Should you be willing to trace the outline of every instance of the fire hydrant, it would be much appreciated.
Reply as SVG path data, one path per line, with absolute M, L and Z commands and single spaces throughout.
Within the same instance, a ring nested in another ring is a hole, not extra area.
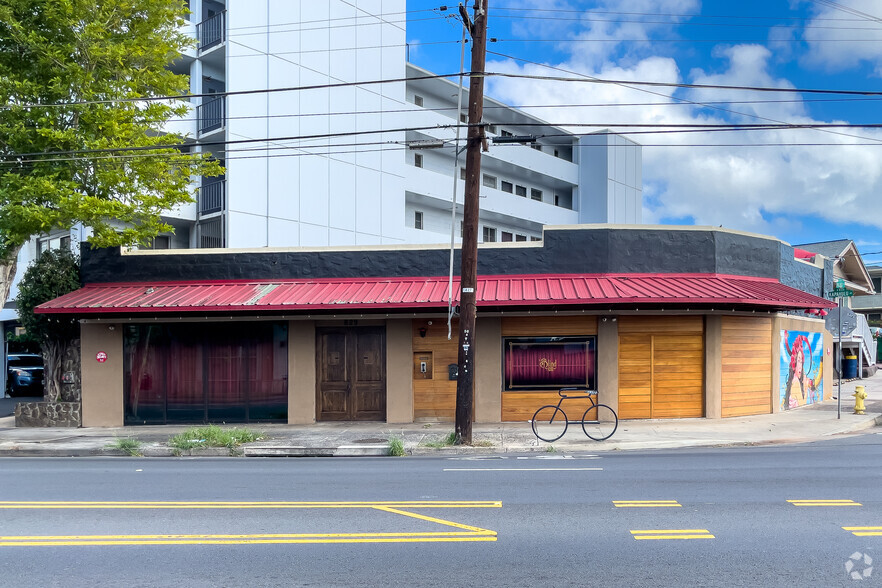
M 855 393 L 852 395 L 855 397 L 854 414 L 859 415 L 865 415 L 865 408 L 864 401 L 868 396 L 865 391 L 864 386 L 855 386 Z

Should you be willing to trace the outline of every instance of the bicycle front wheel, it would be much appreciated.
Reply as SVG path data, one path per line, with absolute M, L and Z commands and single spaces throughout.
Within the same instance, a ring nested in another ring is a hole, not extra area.
M 585 434 L 590 438 L 597 441 L 602 441 L 612 436 L 616 432 L 618 421 L 617 416 L 611 407 L 603 404 L 597 404 L 586 410 L 582 418 L 582 427 Z
M 552 442 L 558 440 L 565 434 L 568 425 L 566 413 L 556 405 L 547 405 L 538 409 L 534 414 L 531 423 L 532 429 L 537 438 L 547 442 Z

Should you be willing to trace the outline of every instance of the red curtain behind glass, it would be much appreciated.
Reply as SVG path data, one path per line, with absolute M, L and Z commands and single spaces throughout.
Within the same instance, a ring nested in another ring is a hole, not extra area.
M 567 386 L 584 386 L 593 387 L 593 373 L 589 373 L 589 366 L 593 368 L 593 353 L 587 349 L 587 343 L 554 344 L 544 343 L 510 343 L 506 351 L 505 372 L 506 386 L 510 388 L 547 388 Z

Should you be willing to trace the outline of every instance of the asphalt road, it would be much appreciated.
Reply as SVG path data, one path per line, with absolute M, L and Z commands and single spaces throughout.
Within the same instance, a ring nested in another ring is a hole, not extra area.
M 618 453 L 599 456 L 554 454 L 482 459 L 415 458 L 319 459 L 2 459 L 0 467 L 0 586 L 822 586 L 853 585 L 845 566 L 853 555 L 851 570 L 866 576 L 861 585 L 882 585 L 882 435 L 877 429 L 865 435 L 807 445 Z M 650 505 L 624 501 L 669 501 Z M 872 558 L 877 571 L 866 573 Z M 875 531 L 843 527 L 878 527 Z

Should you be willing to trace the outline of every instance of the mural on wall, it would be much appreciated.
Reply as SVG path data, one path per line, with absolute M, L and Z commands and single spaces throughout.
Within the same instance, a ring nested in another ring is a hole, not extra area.
M 823 400 L 823 381 L 822 377 L 823 361 L 823 333 L 781 330 L 780 369 L 780 388 L 781 408 L 786 410 L 794 407 L 812 404 Z

